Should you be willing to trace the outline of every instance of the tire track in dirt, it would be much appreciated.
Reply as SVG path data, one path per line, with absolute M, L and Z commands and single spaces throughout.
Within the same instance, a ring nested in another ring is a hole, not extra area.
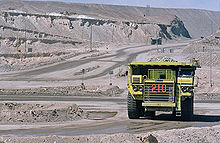
M 171 48 L 177 48 L 182 47 L 187 45 L 189 43 L 179 43 L 177 44 L 170 44 L 162 46 L 163 47 L 156 48 L 156 46 L 151 46 L 154 47 L 150 49 L 146 49 L 146 45 L 134 46 L 124 48 L 117 51 L 116 50 L 116 54 L 113 54 L 105 56 L 88 58 L 89 59 L 77 60 L 69 61 L 61 63 L 54 65 L 32 70 L 19 72 L 18 73 L 2 74 L 2 79 L 0 79 L 0 80 L 4 80 L 13 81 L 13 80 L 18 81 L 32 80 L 37 81 L 41 81 L 50 80 L 50 81 L 54 80 L 58 81 L 73 80 L 78 80 L 82 79 L 80 77 L 72 78 L 65 78 L 57 80 L 55 79 L 35 78 L 34 79 L 35 76 L 43 74 L 52 72 L 65 70 L 78 67 L 88 63 L 92 61 L 99 61 L 103 59 L 115 57 L 116 60 L 120 57 L 125 55 L 127 56 L 125 60 L 121 61 L 113 61 L 116 63 L 115 64 L 107 68 L 102 70 L 102 72 L 94 75 L 91 75 L 84 78 L 86 79 L 90 79 L 100 77 L 105 75 L 108 74 L 109 71 L 114 69 L 117 68 L 122 65 L 126 65 L 132 61 L 136 56 L 144 52 L 148 52 L 159 49 L 164 48 L 164 49 Z M 134 51 L 133 53 L 127 55 L 126 50 L 136 49 L 137 48 L 142 48 L 144 49 L 137 52 Z

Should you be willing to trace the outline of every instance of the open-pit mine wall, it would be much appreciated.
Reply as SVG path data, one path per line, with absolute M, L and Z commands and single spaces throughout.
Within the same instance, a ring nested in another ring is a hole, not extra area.
M 87 4 L 74 3 L 52 2 L 33 1 L 11 0 L 4 0 L 0 2 L 0 10 L 16 9 L 17 10 L 24 11 L 28 13 L 58 13 L 66 11 L 70 13 L 87 15 L 91 17 L 98 18 L 121 20 L 136 21 L 136 22 L 147 21 L 149 16 L 154 16 L 164 14 L 169 14 L 178 16 L 183 22 L 190 35 L 194 38 L 199 38 L 202 36 L 206 36 L 216 32 L 220 25 L 220 11 L 214 11 L 195 9 L 186 9 L 164 8 L 153 8 L 149 6 L 145 7 L 120 6 L 114 5 Z M 163 19 L 166 20 L 166 17 Z
M 166 15 L 157 17 L 157 20 L 152 20 L 149 22 L 124 21 L 116 20 L 104 19 L 82 18 L 74 18 L 71 16 L 51 14 L 46 14 L 26 13 L 11 11 L 3 11 L 0 16 L 0 40 L 1 44 L 0 51 L 5 54 L 9 53 L 26 52 L 28 48 L 32 48 L 32 52 L 49 52 L 58 51 L 62 50 L 64 52 L 76 48 L 80 47 L 85 47 L 89 48 L 89 43 L 91 39 L 95 43 L 93 44 L 99 43 L 103 44 L 104 43 L 150 43 L 152 38 L 162 37 L 164 42 L 171 40 L 175 40 L 183 38 L 191 38 L 188 32 L 183 23 L 177 16 L 173 15 Z M 162 17 L 167 17 L 168 21 L 166 22 L 161 21 Z M 91 30 L 92 32 L 92 39 L 91 36 Z

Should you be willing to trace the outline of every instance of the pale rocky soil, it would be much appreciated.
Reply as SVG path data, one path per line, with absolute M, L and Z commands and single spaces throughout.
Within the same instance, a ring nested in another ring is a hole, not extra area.
M 199 60 L 199 64 L 201 65 L 201 69 L 198 68 L 196 71 L 196 76 L 198 79 L 199 87 L 195 89 L 196 93 L 205 95 L 206 93 L 209 95 L 215 95 L 220 93 L 219 85 L 220 85 L 219 79 L 220 77 L 219 63 L 220 63 L 220 33 L 219 29 L 216 33 L 204 38 L 197 41 L 193 42 L 187 46 L 188 47 L 183 50 L 182 54 L 186 55 L 186 59 L 189 61 L 190 59 L 195 58 Z M 209 97 L 211 96 L 206 96 Z
M 220 30 L 217 31 L 217 32 L 209 36 L 192 43 L 188 45 L 186 49 L 184 49 L 183 54 L 186 54 L 188 57 L 188 59 L 194 58 L 198 59 L 202 67 L 203 66 L 210 66 L 211 62 L 213 67 L 219 67 L 220 59 Z
M 5 103 L 0 103 L 0 124 L 26 124 L 35 123 L 42 122 L 40 123 L 59 122 L 72 121 L 81 119 L 86 118 L 86 113 L 79 107 L 75 104 L 57 103 L 48 103 L 46 104 L 40 103 L 34 104 L 36 103 L 23 103 L 7 102 L 3 102 Z
M 170 130 L 166 130 L 144 133 L 140 135 L 128 134 L 124 133 L 109 135 L 92 135 L 68 137 L 60 136 L 48 136 L 44 137 L 28 136 L 21 137 L 15 136 L 2 136 L 2 141 L 7 143 L 8 142 L 80 142 L 114 142 L 138 142 L 149 142 L 149 137 L 152 142 L 152 140 L 160 142 L 218 142 L 219 126 L 215 127 L 203 128 L 191 128 Z M 70 86 L 68 87 L 44 87 L 40 88 L 20 89 L 2 89 L 0 93 L 3 95 L 17 94 L 20 95 L 43 95 L 44 93 L 48 95 L 88 95 L 101 96 L 116 96 L 121 95 L 123 91 L 116 86 L 109 90 L 109 88 L 106 89 L 107 86 L 85 86 L 87 87 L 79 86 Z M 205 100 L 209 99 L 214 100 L 219 98 L 218 84 L 216 82 L 218 78 L 216 78 L 214 88 L 218 90 L 214 90 L 206 86 L 208 82 L 208 71 L 204 71 L 199 69 L 197 75 L 201 78 L 200 81 L 198 90 L 197 90 L 195 98 L 199 100 L 203 99 Z M 154 58 L 161 61 L 187 61 L 188 59 L 187 55 L 180 57 L 184 49 L 178 48 L 174 50 L 174 53 L 170 53 L 167 49 L 163 54 L 159 51 L 153 51 L 149 53 L 146 59 L 142 59 L 146 61 L 150 60 Z M 113 77 L 121 79 L 125 77 L 118 74 Z M 127 68 L 123 66 L 121 74 L 123 75 Z M 218 77 L 218 73 L 214 71 L 214 77 Z M 211 94 L 204 95 L 203 92 L 207 93 L 207 89 Z M 135 60 L 141 60 L 141 55 Z M 78 70 L 77 75 L 81 74 Z M 87 70 L 93 70 L 91 68 Z M 120 82 L 116 83 L 120 85 Z M 196 96 L 201 95 L 203 96 Z
M 151 19 L 147 16 L 157 16 L 162 14 L 175 15 L 181 19 L 184 23 L 190 34 L 194 38 L 199 38 L 202 36 L 207 36 L 211 33 L 215 31 L 219 28 L 220 18 L 219 11 L 213 11 L 193 9 L 187 9 L 165 8 L 156 8 L 143 6 L 143 7 L 119 6 L 115 5 L 91 4 L 69 3 L 55 2 L 48 2 L 13 0 L 3 0 L 0 4 L 0 8 L 3 12 L 3 10 L 8 10 L 8 8 L 14 9 L 18 11 L 21 11 L 29 13 L 58 13 L 67 11 L 67 12 L 78 15 L 83 15 L 97 19 L 110 19 L 122 21 L 135 21 L 140 22 L 144 21 L 149 22 Z M 167 17 L 163 19 L 164 23 L 169 19 Z
M 143 43 L 150 44 L 151 38 L 162 37 L 164 43 L 193 38 L 209 35 L 211 31 L 210 27 L 212 27 L 212 32 L 217 30 L 220 21 L 219 12 L 201 10 L 185 9 L 164 9 L 141 7 L 136 7 L 84 4 L 75 4 L 52 2 L 40 2 L 16 0 L 16 1 L 5 1 L 0 1 L 0 59 L 0 72 L 16 71 L 30 69 L 65 61 L 78 55 L 92 52 L 92 55 L 106 54 L 108 46 L 135 43 Z M 93 42 L 93 50 L 91 51 L 89 43 L 90 41 L 91 26 L 93 26 L 93 34 L 92 38 Z M 32 52 L 27 52 L 28 48 L 32 48 Z M 106 47 L 105 50 L 98 48 L 100 47 Z M 79 18 L 80 14 L 84 18 Z
M 78 86 L 74 86 L 56 87 L 48 87 L 34 88 L 16 89 L 0 89 L 0 95 L 14 95 L 33 96 L 37 95 L 38 96 L 46 96 L 44 95 L 51 96 L 121 96 L 121 93 L 125 92 L 123 91 L 125 90 L 121 89 L 117 86 L 108 86 L 108 88 L 105 87 L 107 86 L 100 86 L 90 85 L 92 86 L 86 85 L 82 85 Z
M 193 127 L 182 129 L 164 130 L 148 133 L 148 135 L 151 134 L 156 137 L 157 141 L 163 143 L 169 143 L 173 142 L 178 143 L 186 142 L 193 143 L 202 143 L 207 142 L 214 143 L 218 143 L 220 138 L 220 126 L 215 126 L 213 127 L 205 127 L 197 128 Z M 147 137 L 146 135 L 145 138 Z
M 33 136 L 1 136 L 0 139 L 1 143 L 10 143 L 25 142 L 30 143 L 28 142 L 36 143 L 40 142 L 51 143 L 57 143 L 61 142 L 66 143 L 72 142 L 77 143 L 98 143 L 96 142 L 105 143 L 119 143 L 117 142 L 124 143 L 184 143 L 205 143 L 203 142 L 212 143 L 218 143 L 220 138 L 220 126 L 215 126 L 213 127 L 202 127 L 200 128 L 196 127 L 192 127 L 183 129 L 163 130 L 162 130 L 151 132 L 140 134 L 137 135 L 124 133 L 108 135 L 104 134 L 99 135 L 77 136 L 70 137 L 62 136 L 43 136 L 39 137 Z
M 216 96 L 216 94 L 220 95 L 219 93 L 220 93 L 219 85 L 220 85 L 219 79 L 220 77 L 220 70 L 219 72 L 218 68 L 213 68 L 212 71 L 212 75 L 211 77 L 212 81 L 212 85 L 211 87 L 210 80 L 210 71 L 209 67 L 205 66 L 203 67 L 201 68 L 203 69 L 197 69 L 196 74 L 195 83 L 196 83 L 198 79 L 198 86 L 199 87 L 195 88 L 195 93 L 202 94 L 207 94 L 205 93 L 211 94 L 215 94 Z
M 74 59 L 83 59 L 100 56 L 107 55 L 111 47 L 116 48 L 125 44 L 138 43 L 150 44 L 150 37 L 162 36 L 164 43 L 177 42 L 191 38 L 198 38 L 202 36 L 209 35 L 213 29 L 217 30 L 220 20 L 219 12 L 215 12 L 202 10 L 142 8 L 99 5 L 69 4 L 50 2 L 40 2 L 6 1 L 0 1 L 0 7 L 1 13 L 0 18 L 0 40 L 1 44 L 0 65 L 0 72 L 27 70 Z M 194 57 L 199 59 L 202 69 L 198 69 L 196 74 L 199 78 L 199 87 L 195 89 L 195 100 L 214 100 L 219 99 L 220 74 L 219 68 L 219 44 L 219 30 L 217 33 L 192 43 L 184 50 L 176 48 L 172 54 L 167 50 L 163 53 L 160 51 L 154 51 L 147 54 L 139 55 L 134 61 L 189 61 Z M 131 142 L 148 142 L 152 143 L 161 142 L 173 142 L 177 143 L 188 142 L 219 142 L 219 138 L 220 126 L 215 127 L 189 128 L 184 129 L 164 130 L 145 133 L 137 135 L 124 133 L 109 135 L 97 135 L 66 137 L 62 136 L 47 136 L 43 137 L 35 136 L 0 136 L 0 143 L 35 142 L 77 142 L 81 143 L 88 142 L 94 143 L 99 142 L 108 143 L 117 142 L 122 142 L 126 143 Z M 86 112 L 74 104 L 62 104 L 58 103 L 50 104 L 34 104 L 5 102 L 0 104 L 0 124 L 8 123 L 23 124 L 44 122 L 60 122 L 80 120 L 86 118 Z M 76 96 L 126 96 L 126 84 L 121 83 L 121 80 L 126 81 L 125 74 L 128 66 L 123 65 L 112 77 L 112 82 L 114 79 L 114 86 L 110 86 L 107 81 L 109 77 L 105 76 L 104 83 L 102 78 L 95 80 L 106 85 L 95 85 L 98 83 L 91 80 L 89 84 L 76 86 L 67 86 L 51 87 L 0 89 L 0 95 L 22 95 L 26 96 L 33 95 L 63 96 L 61 95 Z M 87 17 L 83 19 L 72 18 L 68 15 L 57 16 L 57 13 L 68 10 L 71 5 L 71 11 L 77 14 L 83 14 Z M 209 54 L 210 49 L 213 49 L 212 61 L 213 71 L 213 86 L 209 87 L 209 67 L 210 63 Z M 86 68 L 86 73 L 96 71 L 102 68 L 102 65 L 93 64 Z M 94 35 L 93 51 L 89 46 L 91 25 L 93 25 Z M 25 53 L 25 39 L 28 48 L 33 48 L 33 53 Z M 74 76 L 82 76 L 82 72 L 78 69 L 73 72 Z M 44 13 L 51 13 L 57 12 L 51 16 Z M 16 10 L 8 10 L 9 6 Z M 26 32 L 26 40 L 23 34 Z M 19 49 L 22 53 L 17 53 Z

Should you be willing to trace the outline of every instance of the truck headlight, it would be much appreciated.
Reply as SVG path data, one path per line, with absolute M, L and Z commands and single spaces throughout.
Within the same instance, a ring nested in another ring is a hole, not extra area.
M 138 91 L 138 86 L 135 85 L 134 84 L 133 89 L 135 92 Z
M 193 91 L 193 87 L 189 86 L 182 86 L 181 88 L 183 92 L 192 92 Z
M 193 90 L 193 87 L 187 87 L 187 91 L 190 92 L 194 91 Z
M 143 86 L 141 85 L 133 85 L 133 89 L 136 93 L 138 91 L 142 92 L 143 90 Z
M 187 87 L 186 86 L 182 86 L 181 88 L 183 92 L 187 92 Z
M 143 89 L 143 86 L 139 86 L 138 88 L 140 92 L 141 91 L 142 93 Z

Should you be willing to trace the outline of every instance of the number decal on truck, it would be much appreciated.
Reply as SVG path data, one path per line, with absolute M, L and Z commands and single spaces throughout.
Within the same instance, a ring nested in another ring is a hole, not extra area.
M 162 93 L 166 93 L 166 84 L 162 84 L 162 87 L 160 84 L 156 85 L 157 84 L 152 84 L 152 93 L 156 93 L 156 92 L 160 93 L 161 92 L 160 87 L 162 89 Z M 156 91 L 157 86 L 158 88 Z
M 166 84 L 163 84 L 162 87 L 162 92 L 165 93 L 166 93 Z
M 154 91 L 156 88 L 156 84 L 152 84 L 152 93 L 156 93 L 156 91 Z

